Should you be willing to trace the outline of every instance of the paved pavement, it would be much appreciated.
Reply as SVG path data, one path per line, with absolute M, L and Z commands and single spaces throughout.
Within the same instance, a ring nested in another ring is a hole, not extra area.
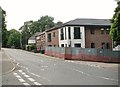
M 2 86 L 2 75 L 5 75 L 11 72 L 15 69 L 15 65 L 13 63 L 5 53 L 4 50 L 0 50 L 0 87 Z
M 0 75 L 5 74 L 11 72 L 15 69 L 15 66 L 12 61 L 11 61 L 9 56 L 7 56 L 7 53 L 6 55 L 3 49 L 2 51 L 0 51 L 1 56 L 0 59 L 0 60 L 2 63 L 1 62 L 2 66 L 1 64 L 2 67 L 0 67 Z
M 42 85 L 118 85 L 118 64 L 100 63 L 96 62 L 78 61 L 73 61 L 58 59 L 60 58 L 51 57 L 41 54 L 28 52 L 26 51 L 14 49 L 4 49 L 5 54 L 7 54 L 11 58 L 10 60 L 15 64 L 16 68 L 14 71 L 2 76 L 3 77 L 2 81 L 3 85 Z
M 2 54 L 0 49 L 0 75 L 2 73 Z M 0 87 L 2 86 L 2 77 L 0 76 Z

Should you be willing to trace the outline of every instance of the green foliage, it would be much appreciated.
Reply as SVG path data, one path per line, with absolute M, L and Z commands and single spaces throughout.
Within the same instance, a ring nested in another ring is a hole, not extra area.
M 40 26 L 39 27 L 41 31 L 42 32 L 49 28 L 53 27 L 54 25 L 54 21 L 53 23 L 54 19 L 54 18 L 47 15 L 48 16 L 42 16 L 38 21 L 38 22 Z
M 20 35 L 19 31 L 18 31 L 14 29 L 13 29 L 9 31 L 9 35 L 7 43 L 8 46 L 10 47 L 14 46 L 16 48 L 20 48 Z
M 22 45 L 24 46 L 28 44 L 28 40 L 32 35 L 30 31 L 29 25 L 25 24 L 23 27 L 22 31 L 21 32 Z
M 21 35 L 22 43 L 22 47 L 24 47 L 28 44 L 28 40 L 31 36 L 37 32 L 42 32 L 46 30 L 44 29 L 50 28 L 54 26 L 54 21 L 53 23 L 54 19 L 55 18 L 48 16 L 43 16 L 37 21 L 28 21 L 24 23 L 24 25 L 18 30 L 21 30 Z
M 26 49 L 27 51 L 31 51 L 35 49 L 35 46 L 33 45 L 26 45 Z
M 119 44 L 120 44 L 120 1 L 116 4 L 118 5 L 115 10 L 114 12 L 116 13 L 114 14 L 112 19 L 111 20 L 111 25 L 110 34 L 113 40 L 115 46 Z
M 38 22 L 39 21 L 35 21 L 29 26 L 30 28 L 31 35 L 35 34 L 36 32 L 40 32 L 39 26 L 40 26 Z
M 2 41 L 2 15 L 1 6 L 0 8 L 0 49 L 1 51 Z
M 8 33 L 6 27 L 6 23 L 5 19 L 6 13 L 0 6 L 0 21 L 1 23 L 0 28 L 2 28 L 2 47 L 7 47 L 7 40 L 8 34 L 7 36 Z

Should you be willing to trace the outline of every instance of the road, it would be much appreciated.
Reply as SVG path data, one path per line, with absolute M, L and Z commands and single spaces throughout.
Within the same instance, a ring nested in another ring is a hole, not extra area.
M 65 60 L 57 58 L 51 57 L 41 54 L 28 52 L 26 51 L 15 49 L 8 49 L 4 48 L 3 51 L 14 65 L 15 69 L 8 73 L 2 75 L 2 85 L 118 85 L 118 66 L 117 64 L 101 63 L 95 62 L 79 61 L 75 61 Z M 5 64 L 2 68 L 6 68 Z

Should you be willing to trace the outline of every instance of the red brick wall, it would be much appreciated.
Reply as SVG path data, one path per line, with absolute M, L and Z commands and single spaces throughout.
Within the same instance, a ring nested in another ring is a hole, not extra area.
M 45 39 L 46 41 L 45 37 L 46 39 L 45 34 L 46 33 L 43 33 L 41 34 L 37 36 L 36 35 L 36 45 L 37 49 L 45 49 L 46 43 Z M 38 40 L 37 38 L 38 36 L 39 38 Z
M 86 26 L 85 29 L 85 38 L 86 36 L 85 41 L 86 41 L 85 44 L 86 49 L 87 48 L 91 48 L 91 43 L 95 43 L 95 48 L 101 48 L 102 46 L 101 45 L 103 42 L 111 44 L 110 45 L 110 49 L 112 49 L 112 40 L 109 35 L 110 34 L 106 34 L 105 30 L 103 35 L 102 33 L 101 35 L 101 27 L 99 26 L 94 27 Z M 93 28 L 95 29 L 95 33 L 93 34 L 90 33 L 90 29 L 94 29 Z
M 51 33 L 51 40 L 52 41 L 48 42 L 48 38 L 47 37 L 47 42 L 46 42 L 48 47 L 48 45 L 49 45 L 58 47 L 59 45 L 59 38 L 58 29 L 53 29 L 55 30 L 47 31 L 46 34 L 46 38 L 47 36 L 47 35 Z M 55 37 L 53 37 L 53 33 L 55 32 Z
M 115 52 L 108 50 L 90 49 L 92 48 L 87 49 L 89 48 L 85 49 L 87 48 L 72 48 L 64 47 L 66 48 L 58 47 L 59 48 L 55 47 L 46 47 L 45 54 L 51 56 L 65 59 L 74 60 L 79 60 L 88 61 L 103 62 L 109 62 L 120 63 L 120 56 L 117 54 L 120 54 L 120 52 L 115 51 L 117 52 Z M 100 53 L 101 52 L 103 53 Z

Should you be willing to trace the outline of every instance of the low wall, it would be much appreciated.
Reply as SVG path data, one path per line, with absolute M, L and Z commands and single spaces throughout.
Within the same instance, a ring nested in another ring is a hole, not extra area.
M 101 49 L 87 48 L 77 48 L 73 47 L 75 48 L 69 47 L 64 47 L 66 48 L 62 47 L 64 48 L 60 47 L 46 47 L 45 50 L 45 54 L 50 56 L 57 57 L 65 59 L 74 60 L 79 60 L 90 61 L 94 61 L 99 62 L 97 61 L 104 62 L 119 62 L 120 64 L 120 51 L 113 51 L 106 49 Z

